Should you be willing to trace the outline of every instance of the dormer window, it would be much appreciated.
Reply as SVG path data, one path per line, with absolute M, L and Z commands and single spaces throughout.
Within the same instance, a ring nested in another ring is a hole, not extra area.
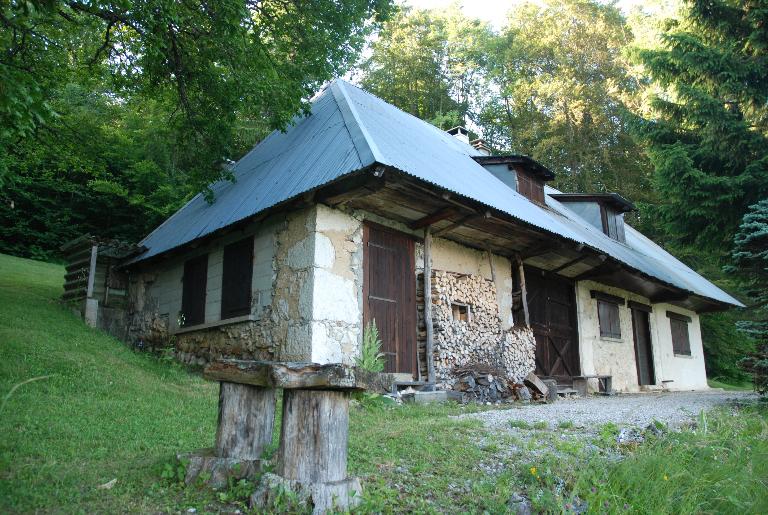
M 536 203 L 545 205 L 544 182 L 554 179 L 554 173 L 528 156 L 511 155 L 509 156 L 474 156 L 475 160 L 500 180 L 528 199 Z
M 572 211 L 608 236 L 618 241 L 625 242 L 624 219 L 624 214 L 635 209 L 633 204 L 616 193 L 598 194 L 562 193 L 564 194 L 550 194 L 551 197 L 564 204 Z

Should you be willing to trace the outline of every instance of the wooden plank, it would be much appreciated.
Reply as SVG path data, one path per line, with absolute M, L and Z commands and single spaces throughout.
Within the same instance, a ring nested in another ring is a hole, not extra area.
M 204 371 L 204 377 L 209 380 L 222 381 L 266 387 L 290 389 L 358 390 L 366 390 L 371 383 L 372 374 L 363 370 L 339 364 L 321 364 L 301 362 L 281 362 L 238 360 L 220 360 L 209 364 Z
M 426 333 L 426 354 L 428 382 L 434 384 L 435 380 L 433 328 L 432 313 L 432 300 L 431 277 L 432 270 L 431 263 L 431 244 L 432 238 L 431 229 L 428 225 L 424 230 L 424 314 Z

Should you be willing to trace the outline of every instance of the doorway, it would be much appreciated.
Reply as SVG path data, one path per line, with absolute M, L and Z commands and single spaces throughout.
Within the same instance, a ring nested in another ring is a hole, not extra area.
M 633 326 L 633 334 L 638 380 L 638 385 L 652 385 L 656 383 L 654 370 L 650 328 L 650 317 L 651 307 L 640 303 L 630 302 Z

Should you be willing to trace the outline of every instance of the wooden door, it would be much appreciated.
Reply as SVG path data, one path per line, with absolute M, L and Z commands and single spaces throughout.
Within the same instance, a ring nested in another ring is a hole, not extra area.
M 633 325 L 633 332 L 638 380 L 638 385 L 650 385 L 655 384 L 655 377 L 652 352 L 649 319 L 649 313 L 644 309 L 634 307 L 631 309 Z
M 578 350 L 578 338 L 574 288 L 571 282 L 554 274 L 547 274 L 533 267 L 525 267 L 528 304 L 531 324 L 536 341 L 536 372 L 539 376 L 562 378 L 568 378 L 580 374 L 580 362 Z
M 408 235 L 373 224 L 366 224 L 364 228 L 364 321 L 366 325 L 375 319 L 382 345 L 382 351 L 385 355 L 385 371 L 415 374 L 417 370 L 416 335 L 416 294 L 414 241 Z

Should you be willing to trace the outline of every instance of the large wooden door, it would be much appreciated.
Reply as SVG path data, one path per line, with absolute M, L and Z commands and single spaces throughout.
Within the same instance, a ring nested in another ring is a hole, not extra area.
M 571 282 L 554 274 L 546 274 L 537 268 L 525 267 L 528 304 L 532 329 L 536 340 L 536 373 L 541 376 L 561 378 L 567 378 L 580 374 L 580 363 L 578 349 L 578 336 L 574 288 Z
M 655 377 L 652 351 L 648 310 L 637 307 L 632 307 L 631 311 L 633 324 L 633 332 L 638 380 L 638 385 L 650 385 L 655 384 Z
M 375 320 L 382 343 L 382 352 L 386 355 L 385 371 L 416 374 L 417 368 L 416 337 L 416 295 L 414 241 L 408 235 L 373 224 L 366 224 L 364 228 L 364 320 L 367 325 L 370 321 Z

